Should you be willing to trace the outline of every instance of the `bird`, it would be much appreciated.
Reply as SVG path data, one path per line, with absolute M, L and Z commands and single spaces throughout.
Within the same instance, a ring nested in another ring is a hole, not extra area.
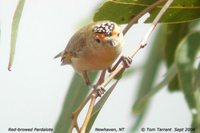
M 119 26 L 114 22 L 106 20 L 103 21 L 93 22 L 83 27 L 76 32 L 75 33 L 71 38 L 68 43 L 65 49 L 59 53 L 53 58 L 56 58 L 61 57 L 61 65 L 71 65 L 77 73 L 78 73 L 83 77 L 84 81 L 87 86 L 91 86 L 90 80 L 88 76 L 88 72 L 97 71 L 102 71 L 102 72 L 98 81 L 96 84 L 96 86 L 100 84 L 104 81 L 104 77 L 106 72 L 106 70 L 112 71 L 111 67 L 120 54 L 122 50 L 124 42 L 124 36 L 121 30 L 120 26 Z M 119 58 L 122 59 L 126 64 L 130 63 L 130 58 Z

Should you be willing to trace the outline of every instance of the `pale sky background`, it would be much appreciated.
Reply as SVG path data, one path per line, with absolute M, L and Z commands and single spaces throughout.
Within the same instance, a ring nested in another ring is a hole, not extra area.
M 18 34 L 15 58 L 12 72 L 7 71 L 7 67 L 9 55 L 11 22 L 13 14 L 17 4 L 18 0 L 0 0 L 0 27 L 1 31 L 0 44 L 0 125 L 0 133 L 7 133 L 9 127 L 15 128 L 32 127 L 54 128 L 60 113 L 71 77 L 74 71 L 70 66 L 61 67 L 59 60 L 54 60 L 53 57 L 65 47 L 67 42 L 76 30 L 79 25 L 90 17 L 93 13 L 93 11 L 101 1 L 93 1 L 89 0 L 85 1 L 65 0 L 26 0 L 21 20 Z M 129 132 L 134 118 L 131 114 L 131 107 L 136 95 L 137 84 L 140 78 L 140 74 L 139 72 L 128 79 L 121 80 L 117 87 L 110 97 L 101 111 L 91 131 L 94 132 L 94 128 L 107 128 L 112 127 L 116 128 L 125 127 L 125 132 Z M 142 127 L 156 128 L 159 127 L 163 128 L 166 127 L 179 127 L 181 128 L 190 127 L 191 120 L 191 116 L 183 96 L 181 93 L 169 93 L 165 88 L 154 97 L 149 111 Z M 131 49 L 138 43 L 149 26 L 149 25 L 140 24 L 132 27 L 125 38 L 125 47 L 123 53 L 127 53 Z M 148 45 L 144 50 L 140 51 L 133 61 L 133 66 L 142 63 L 145 59 L 150 47 Z M 163 67 L 163 71 L 159 74 L 161 79 L 166 72 Z M 82 121 L 83 117 L 79 120 Z

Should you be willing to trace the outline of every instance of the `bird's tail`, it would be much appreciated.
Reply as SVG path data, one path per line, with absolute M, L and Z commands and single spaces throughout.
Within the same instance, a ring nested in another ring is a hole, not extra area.
M 54 59 L 59 57 L 62 56 L 63 51 L 59 53 L 54 57 Z

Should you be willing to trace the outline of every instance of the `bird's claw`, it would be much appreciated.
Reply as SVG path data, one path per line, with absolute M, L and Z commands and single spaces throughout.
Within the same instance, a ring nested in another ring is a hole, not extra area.
M 105 91 L 104 87 L 100 86 L 99 85 L 96 89 L 95 87 L 95 91 L 96 91 L 98 96 L 101 97 L 105 92 Z
M 129 68 L 130 67 L 132 62 L 132 58 L 128 56 L 122 56 L 122 61 L 124 65 L 125 68 Z

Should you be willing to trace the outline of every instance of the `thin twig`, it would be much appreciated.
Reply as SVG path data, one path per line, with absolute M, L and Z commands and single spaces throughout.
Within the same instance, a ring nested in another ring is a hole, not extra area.
M 87 126 L 88 123 L 90 119 L 92 111 L 94 107 L 95 102 L 97 97 L 97 95 L 95 91 L 92 91 L 89 96 L 85 99 L 75 112 L 73 112 L 72 118 L 72 125 L 70 129 L 70 133 L 71 133 L 73 128 L 76 128 L 77 132 L 85 133 Z M 146 46 L 150 36 L 151 36 L 152 32 L 155 28 L 158 23 L 158 22 L 163 15 L 169 7 L 173 1 L 173 0 L 161 0 L 155 3 L 156 4 L 151 5 L 151 8 L 150 8 L 145 9 L 147 13 L 151 9 L 151 10 L 157 6 L 165 1 L 167 1 L 167 2 L 163 7 L 159 13 L 154 20 L 151 27 L 150 27 L 145 36 L 136 48 L 130 53 L 129 57 L 133 58 L 138 52 L 140 50 Z M 79 114 L 84 107 L 91 98 L 91 101 L 86 117 L 82 126 L 81 131 L 78 127 L 77 120 Z M 101 85 L 101 86 L 105 88 L 112 80 L 117 74 L 124 69 L 125 69 L 123 64 L 121 63 L 109 76 Z M 141 15 L 142 13 L 146 14 L 143 12 L 142 11 L 140 15 L 138 15 L 134 18 L 133 19 L 124 30 L 123 33 L 126 34 L 126 33 L 129 29 L 134 23 L 136 21 L 136 17 L 138 19 L 140 18 L 137 16 L 143 16 Z
M 141 42 L 141 47 L 144 47 L 146 44 L 150 36 L 158 23 L 158 22 L 166 11 L 173 1 L 174 0 L 168 0 L 167 2 L 160 11 L 152 23 L 152 25 L 147 32 L 145 37 L 144 38 Z
M 86 99 L 84 99 L 84 100 L 81 104 L 72 114 L 72 122 L 69 132 L 71 133 L 74 127 L 76 128 L 77 132 L 80 132 L 80 130 L 78 126 L 77 120 L 80 113 L 84 107 L 91 98 L 91 96 L 92 96 L 94 91 L 92 91 L 89 96 L 88 95 Z
M 154 9 L 158 6 L 161 5 L 161 4 L 166 2 L 168 0 L 160 0 L 158 1 L 153 4 L 149 6 L 141 12 L 131 20 L 125 28 L 124 28 L 123 32 L 124 36 L 127 32 L 132 26 L 134 24 L 145 14 L 150 11 Z
M 91 117 L 92 112 L 95 104 L 96 98 L 98 97 L 97 92 L 94 92 L 91 96 L 91 100 L 90 105 L 88 109 L 88 111 L 85 119 L 81 128 L 81 132 L 80 130 L 81 133 L 85 133 L 87 128 L 87 126 Z

